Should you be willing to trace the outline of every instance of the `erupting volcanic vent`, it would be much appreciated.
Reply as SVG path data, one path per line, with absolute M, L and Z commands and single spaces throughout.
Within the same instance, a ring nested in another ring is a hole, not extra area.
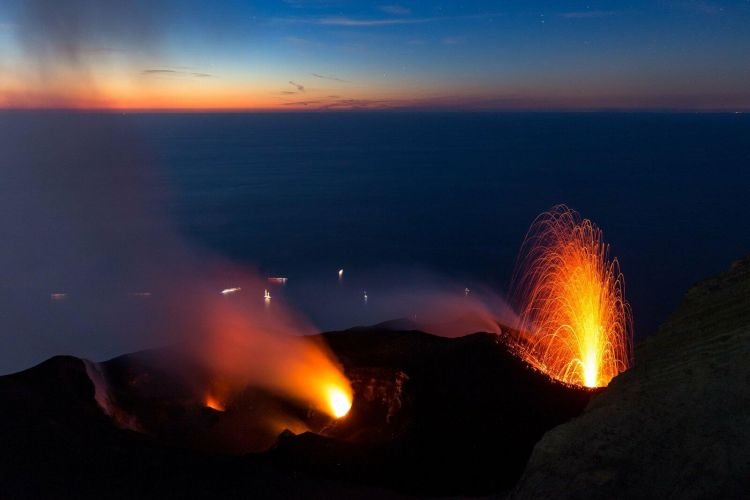
M 349 381 L 341 369 L 336 359 L 322 338 L 305 336 L 311 330 L 290 311 L 277 308 L 281 316 L 249 314 L 247 305 L 240 309 L 237 304 L 223 300 L 204 305 L 205 336 L 195 345 L 197 357 L 208 369 L 211 379 L 205 399 L 205 405 L 220 410 L 230 407 L 232 399 L 242 392 L 249 386 L 259 388 L 293 401 L 301 402 L 334 419 L 341 418 L 348 413 L 352 400 L 352 391 Z
M 328 401 L 332 415 L 336 418 L 341 418 L 347 415 L 352 405 L 351 397 L 340 388 L 331 385 L 327 391 Z
M 563 205 L 558 205 L 538 217 L 532 225 L 523 243 L 513 282 L 514 295 L 520 304 L 520 324 L 522 351 L 527 361 L 552 377 L 568 383 L 590 387 L 606 386 L 613 377 L 630 367 L 632 352 L 632 321 L 630 308 L 624 297 L 624 281 L 617 260 L 609 258 L 609 247 L 603 242 L 602 231 L 588 219 L 581 219 L 578 213 Z

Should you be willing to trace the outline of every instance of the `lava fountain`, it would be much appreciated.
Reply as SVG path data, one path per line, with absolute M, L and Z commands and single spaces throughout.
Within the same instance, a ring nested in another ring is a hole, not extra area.
M 609 246 L 604 243 L 601 230 L 588 219 L 582 219 L 578 213 L 563 205 L 558 205 L 536 218 L 524 240 L 512 283 L 513 295 L 521 306 L 519 332 L 523 355 L 529 363 L 545 372 L 552 377 L 567 383 L 589 387 L 606 386 L 614 376 L 630 367 L 632 363 L 632 319 L 630 307 L 624 297 L 624 280 L 617 259 L 610 259 Z

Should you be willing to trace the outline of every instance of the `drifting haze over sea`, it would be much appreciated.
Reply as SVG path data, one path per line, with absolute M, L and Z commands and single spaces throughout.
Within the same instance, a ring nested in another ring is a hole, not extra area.
M 750 220 L 747 216 L 747 195 L 750 190 L 750 118 L 738 114 L 373 113 L 281 114 L 133 114 L 121 118 L 136 127 L 153 149 L 167 174 L 169 189 L 162 191 L 184 234 L 196 244 L 257 267 L 264 275 L 289 277 L 288 285 L 277 290 L 325 330 L 390 319 L 388 314 L 408 313 L 410 298 L 426 287 L 454 292 L 487 288 L 503 293 L 507 288 L 520 244 L 532 219 L 555 204 L 564 202 L 598 224 L 620 260 L 634 312 L 637 338 L 652 333 L 693 282 L 725 269 L 731 261 L 750 252 Z M 345 282 L 337 283 L 338 269 L 345 268 Z
M 424 327 L 444 323 L 441 333 L 453 336 L 496 327 L 493 318 L 512 325 L 516 318 L 504 299 L 523 237 L 536 215 L 562 202 L 599 224 L 625 275 L 627 297 L 633 306 L 636 339 L 651 334 L 694 282 L 722 271 L 734 260 L 750 252 L 750 220 L 747 216 L 747 195 L 750 190 L 750 120 L 743 114 L 364 113 L 126 114 L 41 112 L 0 112 L 0 129 L 6 163 L 0 178 L 0 216 L 5 238 L 0 250 L 0 327 L 4 339 L 0 373 L 18 370 L 62 352 L 100 360 L 139 349 L 186 340 L 205 318 L 199 306 L 220 299 L 222 289 L 243 288 L 224 297 L 258 320 L 303 317 L 304 331 L 340 329 L 406 317 Z M 271 277 L 288 277 L 286 284 L 266 280 Z

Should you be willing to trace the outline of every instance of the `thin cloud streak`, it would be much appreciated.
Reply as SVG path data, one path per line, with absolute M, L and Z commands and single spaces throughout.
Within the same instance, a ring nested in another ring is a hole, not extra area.
M 458 36 L 454 36 L 452 37 L 447 37 L 442 39 L 442 44 L 445 45 L 460 45 L 464 43 L 466 38 Z
M 685 10 L 700 14 L 711 15 L 716 15 L 724 12 L 724 7 L 717 3 L 701 0 L 687 0 L 685 1 L 680 1 L 670 2 L 670 5 L 679 9 Z
M 443 16 L 412 18 L 401 17 L 395 18 L 356 18 L 343 16 L 323 17 L 298 17 L 274 18 L 273 21 L 285 23 L 304 24 L 310 24 L 326 26 L 343 27 L 377 27 L 403 25 L 410 25 L 423 24 L 446 21 L 469 20 L 484 20 L 493 18 L 498 16 L 498 14 L 484 14 L 482 15 L 448 16 Z
M 293 102 L 288 102 L 282 104 L 285 106 L 308 106 L 314 104 L 321 104 L 321 101 L 297 101 Z
M 604 18 L 613 16 L 618 13 L 615 11 L 591 10 L 581 11 L 566 12 L 561 14 L 561 17 L 568 19 L 585 19 Z
M 382 19 L 370 19 L 343 17 L 328 17 L 318 19 L 316 24 L 331 26 L 360 27 L 387 26 L 393 25 L 420 24 L 428 23 L 447 18 L 434 17 L 424 18 L 404 18 Z
M 320 110 L 374 109 L 387 110 L 509 110 L 519 111 L 540 110 L 596 110 L 689 109 L 709 111 L 727 109 L 737 110 L 735 102 L 741 100 L 750 102 L 747 95 L 727 96 L 726 102 L 717 104 L 714 96 L 687 95 L 681 96 L 661 95 L 657 94 L 646 96 L 622 94 L 587 96 L 550 96 L 517 92 L 510 92 L 502 94 L 471 97 L 460 95 L 447 95 L 419 98 L 370 99 L 366 98 L 348 98 L 341 96 L 329 96 L 325 99 L 291 102 L 285 102 L 283 106 Z M 748 109 L 746 104 L 741 109 Z
M 411 9 L 405 7 L 400 5 L 393 4 L 391 5 L 384 5 L 380 7 L 380 10 L 385 13 L 395 15 L 402 16 L 411 15 Z
M 146 75 L 155 76 L 169 76 L 184 77 L 207 78 L 213 78 L 214 75 L 207 73 L 186 71 L 170 69 L 156 68 L 151 68 L 142 70 L 142 74 Z
M 340 78 L 334 75 L 324 75 L 316 73 L 311 73 L 311 76 L 321 79 L 346 83 L 349 81 Z

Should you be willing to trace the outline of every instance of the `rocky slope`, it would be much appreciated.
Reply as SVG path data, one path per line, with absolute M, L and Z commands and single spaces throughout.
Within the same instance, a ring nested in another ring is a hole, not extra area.
M 395 331 L 382 328 L 359 328 L 348 331 L 323 334 L 354 385 L 354 401 L 350 414 L 323 427 L 307 424 L 317 432 L 272 434 L 254 424 L 270 410 L 290 403 L 257 391 L 245 391 L 219 412 L 207 407 L 189 391 L 193 379 L 182 376 L 201 377 L 200 369 L 165 370 L 184 362 L 174 349 L 154 350 L 124 356 L 102 363 L 91 363 L 74 357 L 55 357 L 29 370 L 0 378 L 0 498 L 11 498 L 383 498 L 409 494 L 426 495 L 491 494 L 513 487 L 535 443 L 548 430 L 581 413 L 593 392 L 557 383 L 517 359 L 502 336 L 480 333 L 450 340 L 416 331 Z M 253 445 L 268 439 L 264 453 Z
M 613 380 L 606 390 L 594 397 L 582 415 L 548 432 L 536 446 L 520 482 L 510 497 L 517 499 L 549 498 L 750 498 L 750 258 L 745 258 L 722 275 L 702 282 L 689 291 L 680 307 L 655 336 L 636 348 L 634 368 Z

